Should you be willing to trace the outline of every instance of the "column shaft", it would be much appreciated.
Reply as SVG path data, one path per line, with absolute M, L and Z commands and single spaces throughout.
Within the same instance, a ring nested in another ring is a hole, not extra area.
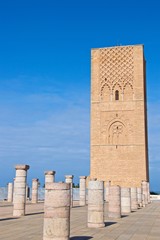
M 33 179 L 32 182 L 32 203 L 37 203 L 38 201 L 38 179 Z
M 138 209 L 137 194 L 137 188 L 136 187 L 132 187 L 131 190 L 131 210 L 133 211 Z
M 104 220 L 104 183 L 103 181 L 99 181 L 91 180 L 88 185 L 88 227 L 95 228 L 105 227 Z
M 148 203 L 148 186 L 146 181 L 142 181 L 141 185 L 142 189 L 142 194 L 144 194 L 145 198 L 144 196 L 145 205 L 149 204 Z
M 86 176 L 80 176 L 80 187 L 79 192 L 80 190 L 80 196 L 79 205 L 81 206 L 85 206 L 86 204 Z
M 109 190 L 111 185 L 111 181 L 107 181 L 106 184 L 106 186 L 105 190 L 106 188 L 105 196 L 105 200 L 108 204 L 109 200 Z
M 45 191 L 44 214 L 44 219 L 43 236 L 43 240 L 69 240 L 70 230 L 70 184 L 64 183 L 46 183 Z
M 13 183 L 8 183 L 8 202 L 12 202 L 13 200 Z
M 142 207 L 142 191 L 141 187 L 139 188 L 137 188 L 137 196 L 138 206 L 141 207 Z
M 127 214 L 131 213 L 131 189 L 126 187 L 121 187 L 121 213 L 123 214 Z
M 71 207 L 73 207 L 73 177 L 75 176 L 71 175 L 66 175 L 65 178 L 65 182 L 70 184 L 71 192 Z
M 13 216 L 21 216 L 25 215 L 25 211 L 26 195 L 26 185 L 27 171 L 29 168 L 29 166 L 27 165 L 18 165 L 14 168 L 16 168 L 16 176 L 14 190 L 14 203 L 13 212 Z
M 108 213 L 108 217 L 115 218 L 121 218 L 121 190 L 119 186 L 110 186 L 109 194 L 109 198 Z

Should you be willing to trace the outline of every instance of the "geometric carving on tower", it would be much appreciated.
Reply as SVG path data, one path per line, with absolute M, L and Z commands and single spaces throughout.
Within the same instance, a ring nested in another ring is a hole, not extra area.
M 133 51 L 133 46 L 129 46 L 125 48 L 114 47 L 116 48 L 105 48 L 100 49 L 100 64 L 99 68 L 100 84 L 100 90 L 101 100 L 105 102 L 113 100 L 112 101 L 116 100 L 115 97 L 116 90 L 119 94 L 119 99 L 117 100 L 122 100 L 122 102 L 124 98 L 127 100 L 132 100 L 133 98 L 133 92 L 134 72 Z

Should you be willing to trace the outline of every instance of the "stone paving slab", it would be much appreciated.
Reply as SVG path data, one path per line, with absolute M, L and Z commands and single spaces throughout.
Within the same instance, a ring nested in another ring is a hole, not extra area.
M 107 214 L 105 216 L 105 227 L 100 229 L 87 228 L 87 207 L 79 207 L 77 203 L 74 203 L 74 206 L 71 210 L 71 240 L 87 240 L 91 239 L 98 240 L 160 240 L 160 202 L 154 202 L 146 207 L 130 214 L 129 216 L 125 216 L 120 219 L 116 220 L 112 219 L 108 219 Z M 0 240 L 42 240 L 43 228 L 43 203 L 34 204 L 28 203 L 26 207 L 26 216 L 19 218 L 12 218 L 12 212 L 13 210 L 12 205 L 5 202 L 0 202 Z

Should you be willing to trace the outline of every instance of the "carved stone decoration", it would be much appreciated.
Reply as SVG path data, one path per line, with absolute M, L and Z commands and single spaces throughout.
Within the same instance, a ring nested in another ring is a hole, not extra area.
M 109 128 L 108 143 L 114 145 L 118 145 L 123 143 L 125 139 L 125 142 L 127 137 L 125 125 L 121 122 L 119 121 L 115 121 L 117 122 L 112 123 L 110 127 Z
M 124 117 L 124 115 L 120 115 L 117 113 L 113 115 L 115 116 L 110 116 L 110 118 L 103 121 L 102 125 L 101 126 L 101 140 L 102 140 L 104 145 L 127 145 L 132 143 L 133 141 L 133 133 L 132 135 L 133 130 L 131 129 L 133 129 L 132 125 L 129 120 Z M 105 115 L 105 113 L 102 114 Z M 105 119 L 105 116 L 104 117 Z

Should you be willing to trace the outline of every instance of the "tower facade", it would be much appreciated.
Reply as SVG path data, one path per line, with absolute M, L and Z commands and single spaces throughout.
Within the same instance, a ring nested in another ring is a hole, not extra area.
M 120 46 L 105 48 L 92 49 L 91 54 L 91 146 L 90 177 L 106 181 L 110 180 L 113 184 L 117 184 L 121 186 L 128 187 L 132 186 L 139 187 L 142 180 L 149 180 L 148 161 L 147 123 L 146 102 L 146 87 L 145 66 L 145 62 L 143 50 L 143 45 L 135 45 L 133 46 Z

